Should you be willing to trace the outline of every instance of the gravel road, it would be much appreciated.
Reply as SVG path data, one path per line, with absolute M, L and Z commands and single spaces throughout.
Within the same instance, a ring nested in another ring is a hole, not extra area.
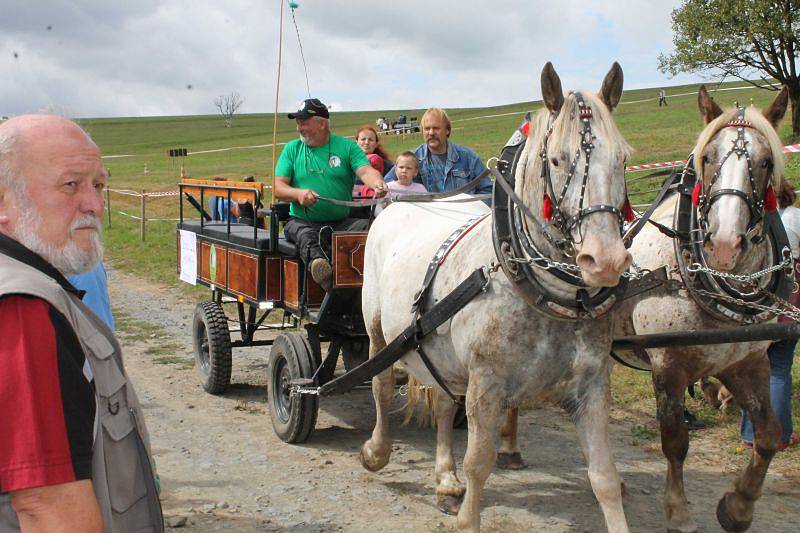
M 266 401 L 266 374 L 268 348 L 235 350 L 233 385 L 223 397 L 211 396 L 202 391 L 192 365 L 191 320 L 194 304 L 173 287 L 158 286 L 111 269 L 110 286 L 127 368 L 135 383 L 144 407 L 163 489 L 163 506 L 168 525 L 190 531 L 455 531 L 456 518 L 441 514 L 435 507 L 433 466 L 435 441 L 432 429 L 401 427 L 403 398 L 395 398 L 394 432 L 395 446 L 390 464 L 381 472 L 369 473 L 359 465 L 357 454 L 374 423 L 374 409 L 370 390 L 357 390 L 345 396 L 324 399 L 315 431 L 307 444 L 286 445 L 273 434 Z M 484 531 L 603 532 L 603 517 L 592 495 L 582 454 L 573 427 L 558 409 L 546 408 L 520 416 L 520 440 L 528 468 L 517 472 L 495 471 L 488 481 L 483 500 Z M 632 531 L 664 531 L 661 497 L 665 464 L 656 444 L 644 447 L 633 443 L 631 424 L 622 414 L 612 425 L 615 459 L 628 488 L 624 504 Z M 715 460 L 716 454 L 696 454 L 701 443 L 693 441 L 686 472 L 688 497 L 701 532 L 720 531 L 714 515 L 718 498 L 732 485 L 732 469 Z M 751 531 L 764 532 L 796 531 L 800 513 L 800 485 L 796 476 L 781 473 L 779 468 L 770 471 Z M 456 431 L 456 458 L 462 459 L 466 443 L 466 431 Z

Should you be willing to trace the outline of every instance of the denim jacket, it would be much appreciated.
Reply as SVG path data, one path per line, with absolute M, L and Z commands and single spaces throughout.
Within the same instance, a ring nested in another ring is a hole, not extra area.
M 480 175 L 484 170 L 484 164 L 475 152 L 468 148 L 448 141 L 446 163 L 443 176 L 431 170 L 432 161 L 427 144 L 422 144 L 414 150 L 420 165 L 419 176 L 414 180 L 421 182 L 429 192 L 442 192 L 454 190 Z M 488 176 L 476 185 L 472 190 L 468 191 L 469 194 L 483 194 L 492 192 L 492 183 Z M 396 177 L 394 167 L 385 177 L 386 182 L 394 181 Z

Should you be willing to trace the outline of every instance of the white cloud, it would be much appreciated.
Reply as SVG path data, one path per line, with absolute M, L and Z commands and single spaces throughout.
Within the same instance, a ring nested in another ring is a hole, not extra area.
M 614 59 L 624 67 L 627 87 L 664 85 L 670 82 L 655 69 L 658 52 L 669 50 L 671 38 L 669 14 L 678 1 L 590 0 L 484 2 L 480 0 L 447 1 L 413 0 L 398 2 L 306 0 L 295 13 L 308 66 L 312 94 L 343 109 L 397 109 L 435 105 L 452 107 L 496 105 L 539 98 L 538 76 L 545 61 L 552 60 L 566 87 L 595 89 Z M 147 0 L 123 5 L 101 1 L 5 0 L 0 25 L 0 67 L 5 79 L 0 86 L 0 114 L 14 114 L 55 107 L 77 116 L 122 116 L 214 113 L 213 97 L 236 89 L 246 99 L 242 112 L 265 112 L 274 108 L 280 2 L 183 0 Z M 308 95 L 295 29 L 285 8 L 280 108 L 287 111 Z

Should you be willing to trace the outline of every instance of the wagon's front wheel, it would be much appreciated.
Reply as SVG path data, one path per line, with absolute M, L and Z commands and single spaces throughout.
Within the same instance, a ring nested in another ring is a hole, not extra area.
M 310 379 L 314 374 L 316 366 L 311 348 L 307 340 L 298 333 L 291 332 L 277 336 L 272 345 L 268 370 L 269 406 L 274 431 L 279 438 L 288 443 L 300 443 L 307 440 L 315 427 L 318 411 L 318 397 L 314 395 L 291 394 L 291 381 L 299 379 Z
M 204 390 L 212 394 L 220 394 L 226 391 L 230 383 L 231 375 L 232 359 L 230 335 L 225 314 L 222 308 L 217 302 L 209 301 L 198 304 L 195 310 L 193 322 L 193 329 L 194 349 L 197 372 Z

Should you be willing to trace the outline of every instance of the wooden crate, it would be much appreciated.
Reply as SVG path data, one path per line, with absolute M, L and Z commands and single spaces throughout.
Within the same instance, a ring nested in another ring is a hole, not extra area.
M 363 286 L 364 255 L 367 232 L 335 232 L 332 239 L 334 287 L 359 287 Z

